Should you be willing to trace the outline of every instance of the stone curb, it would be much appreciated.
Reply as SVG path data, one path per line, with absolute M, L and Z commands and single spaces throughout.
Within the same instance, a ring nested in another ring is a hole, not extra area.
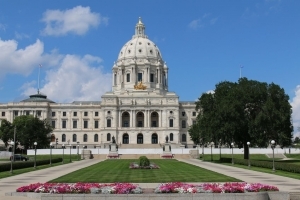
M 173 199 L 186 200 L 290 200 L 290 194 L 287 192 L 260 192 L 254 193 L 256 192 L 246 193 L 206 193 L 184 194 L 164 193 L 158 194 L 152 193 L 154 194 L 55 194 L 33 193 L 24 193 L 12 192 L 10 193 L 6 193 L 6 196 L 22 196 L 34 199 L 49 200 L 96 200 L 100 199 L 109 200 L 129 200 L 133 199 L 140 200 L 169 200 Z

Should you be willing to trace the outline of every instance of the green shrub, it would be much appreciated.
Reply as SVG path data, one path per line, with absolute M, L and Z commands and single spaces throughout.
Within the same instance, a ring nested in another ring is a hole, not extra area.
M 18 162 L 13 162 L 13 169 L 20 169 L 25 168 L 34 167 L 34 161 L 16 161 Z M 9 171 L 10 171 L 11 167 L 11 163 L 9 161 L 8 163 L 0 164 L 0 172 Z M 50 164 L 49 160 L 48 159 L 46 160 L 37 160 L 36 162 L 36 166 Z M 62 162 L 62 158 L 55 158 L 50 161 L 53 163 L 55 163 Z
M 150 166 L 150 162 L 148 158 L 145 156 L 140 156 L 139 161 L 140 168 L 141 167 L 146 167 Z

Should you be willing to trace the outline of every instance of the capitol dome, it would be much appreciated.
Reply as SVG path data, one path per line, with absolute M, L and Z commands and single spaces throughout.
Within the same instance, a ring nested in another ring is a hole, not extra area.
M 148 38 L 145 34 L 145 27 L 141 20 L 141 18 L 139 18 L 139 20 L 135 28 L 135 35 L 133 35 L 132 39 L 125 44 L 122 48 L 120 52 L 119 51 L 118 61 L 120 61 L 128 59 L 147 59 L 159 61 L 162 61 L 162 59 L 160 51 L 156 45 L 155 43 L 148 39 Z

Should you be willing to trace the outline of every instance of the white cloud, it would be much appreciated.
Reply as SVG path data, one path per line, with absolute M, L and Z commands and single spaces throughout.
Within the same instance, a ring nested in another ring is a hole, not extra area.
M 6 31 L 4 30 L 6 30 L 5 25 L 1 24 L 0 25 L 0 30 Z
M 97 27 L 101 23 L 108 24 L 108 18 L 99 16 L 101 14 L 91 12 L 90 7 L 77 6 L 71 9 L 63 11 L 59 10 L 47 10 L 44 14 L 42 21 L 46 23 L 46 26 L 42 32 L 43 34 L 48 35 L 60 36 L 70 33 L 81 35 L 85 34 L 91 27 Z
M 111 74 L 109 73 L 106 74 L 101 71 L 101 66 L 98 65 L 102 61 L 101 58 L 88 55 L 81 57 L 73 55 L 66 55 L 62 61 L 59 68 L 46 71 L 45 85 L 39 90 L 43 93 L 47 95 L 49 99 L 58 102 L 62 102 L 85 101 L 92 100 L 96 101 L 101 99 L 101 95 L 106 92 L 111 90 Z M 34 88 L 29 86 L 22 94 L 28 96 L 33 94 Z
M 29 38 L 29 35 L 22 33 L 15 32 L 15 38 L 20 40 L 21 39 L 25 38 Z
M 294 137 L 300 137 L 300 130 L 299 132 L 298 127 L 300 127 L 300 85 L 298 85 L 295 90 L 295 97 L 293 98 L 291 103 L 293 112 L 292 116 L 293 120 L 294 132 Z
M 56 51 L 52 51 L 51 54 L 44 54 L 44 44 L 40 40 L 36 40 L 36 42 L 27 46 L 23 49 L 17 49 L 18 45 L 17 41 L 13 40 L 7 40 L 5 41 L 0 39 L 0 71 L 1 71 L 0 75 L 0 79 L 4 77 L 7 74 L 20 74 L 26 76 L 30 74 L 34 68 L 38 67 L 38 63 L 43 63 L 53 66 L 57 65 L 61 57 Z
M 196 29 L 201 28 L 207 25 L 213 25 L 217 22 L 218 18 L 216 17 L 212 18 L 210 13 L 205 13 L 203 16 L 198 19 L 193 20 L 188 24 L 188 28 L 189 27 L 193 29 Z

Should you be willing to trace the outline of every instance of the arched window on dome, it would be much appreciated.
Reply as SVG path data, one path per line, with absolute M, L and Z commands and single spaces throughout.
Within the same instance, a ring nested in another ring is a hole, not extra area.
M 143 74 L 142 73 L 138 73 L 138 81 L 142 81 L 143 79 Z
M 130 73 L 127 73 L 126 76 L 126 82 L 130 82 Z

